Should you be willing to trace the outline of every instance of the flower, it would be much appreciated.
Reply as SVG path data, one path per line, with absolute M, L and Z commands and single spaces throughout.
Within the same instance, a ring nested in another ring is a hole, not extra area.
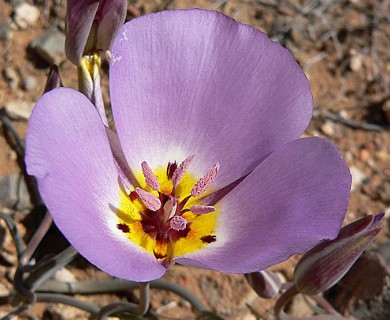
M 56 224 L 73 246 L 93 264 L 113 276 L 138 281 L 147 281 L 161 277 L 174 262 L 229 273 L 249 273 L 264 269 L 286 259 L 294 253 L 306 251 L 320 241 L 336 238 L 347 208 L 351 178 L 348 167 L 335 146 L 326 140 L 318 138 L 299 139 L 309 122 L 312 110 L 312 97 L 307 79 L 289 52 L 256 29 L 236 22 L 220 13 L 201 10 L 164 11 L 135 19 L 123 26 L 114 42 L 110 73 L 110 93 L 116 133 L 104 126 L 93 104 L 79 92 L 65 88 L 56 89 L 44 95 L 37 103 L 31 116 L 27 136 L 26 162 L 29 173 L 37 177 L 40 192 Z
M 304 255 L 298 263 L 295 269 L 294 276 L 294 281 L 296 286 L 299 291 L 306 294 L 315 295 L 328 289 L 340 280 L 347 272 L 382 228 L 381 220 L 385 214 L 380 214 L 375 216 L 370 215 L 343 227 L 336 239 L 325 241 L 315 246 Z
M 67 31 L 65 47 L 65 51 L 67 56 L 74 64 L 78 65 L 83 54 L 88 53 L 92 53 L 98 50 L 110 50 L 113 40 L 118 30 L 125 20 L 127 7 L 127 0 L 67 0 Z

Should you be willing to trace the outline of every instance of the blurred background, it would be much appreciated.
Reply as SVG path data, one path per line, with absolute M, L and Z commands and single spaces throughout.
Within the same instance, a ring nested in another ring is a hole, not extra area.
M 365 254 L 339 285 L 328 291 L 326 295 L 336 308 L 353 319 L 390 319 L 390 249 L 389 232 L 390 196 L 390 1 L 382 0 L 204 0 L 186 1 L 128 0 L 127 21 L 155 11 L 194 8 L 202 8 L 220 11 L 240 22 L 254 26 L 290 50 L 309 78 L 314 97 L 313 119 L 304 135 L 324 137 L 336 143 L 350 167 L 353 179 L 350 203 L 346 219 L 348 223 L 366 215 L 386 212 L 383 230 Z M 24 139 L 31 110 L 43 91 L 50 65 L 58 64 L 64 86 L 77 88 L 77 69 L 66 58 L 64 53 L 66 0 L 0 0 L 0 112 L 10 118 L 17 132 Z M 215 312 L 227 319 L 274 319 L 271 312 L 274 301 L 258 298 L 246 283 L 244 277 L 219 274 L 215 272 L 177 267 L 165 277 L 192 290 Z M 42 217 L 33 208 L 21 169 L 22 160 L 11 146 L 4 127 L 0 125 L 0 209 L 10 214 L 15 220 L 25 240 L 29 239 Z M 0 318 L 9 309 L 6 302 L 17 260 L 12 240 L 1 221 L 0 228 L 0 304 Z M 195 317 L 186 303 L 176 296 L 153 290 L 152 302 L 153 320 L 165 316 L 169 318 L 190 319 Z M 53 304 L 37 304 L 31 312 L 41 319 L 86 319 L 87 314 L 74 308 Z M 81 258 L 56 276 L 65 281 L 105 278 L 105 274 L 96 270 Z M 58 252 L 67 243 L 53 226 L 37 253 L 42 256 Z M 83 297 L 87 301 L 100 305 L 120 299 L 134 301 L 137 293 Z M 272 268 L 284 278 L 289 280 L 298 257 L 293 258 Z M 295 299 L 291 306 L 292 314 L 306 316 L 313 313 L 304 300 Z M 105 102 L 108 108 L 107 74 L 102 78 L 105 89 Z

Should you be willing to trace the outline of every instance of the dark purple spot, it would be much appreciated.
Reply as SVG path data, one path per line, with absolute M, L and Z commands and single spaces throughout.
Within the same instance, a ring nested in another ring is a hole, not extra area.
M 207 243 L 211 243 L 216 241 L 216 236 L 210 235 L 206 236 L 201 237 L 202 242 Z
M 130 232 L 130 229 L 128 225 L 123 223 L 119 224 L 117 224 L 117 228 L 123 232 L 126 233 Z

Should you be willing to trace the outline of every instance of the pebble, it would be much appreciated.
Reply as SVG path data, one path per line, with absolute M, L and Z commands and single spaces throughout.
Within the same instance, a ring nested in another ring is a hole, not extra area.
M 22 100 L 11 100 L 4 105 L 4 107 L 8 115 L 11 119 L 18 120 L 28 120 L 31 114 L 33 107 L 33 103 Z
M 40 12 L 38 8 L 30 4 L 26 3 L 21 4 L 15 8 L 14 13 L 14 20 L 18 27 L 23 30 L 35 25 L 37 23 L 40 16 Z
M 390 266 L 390 242 L 386 242 L 379 246 L 378 250 L 381 256 L 384 258 L 386 265 Z
M 37 89 L 38 85 L 37 80 L 34 76 L 29 76 L 24 80 L 23 84 L 23 88 L 27 91 L 32 91 L 36 89 Z
M 328 136 L 332 137 L 333 136 L 335 135 L 336 131 L 336 124 L 332 121 L 327 120 L 324 124 L 321 125 L 321 131 Z
M 350 63 L 350 67 L 353 72 L 358 72 L 362 69 L 364 58 L 364 56 L 360 54 L 356 54 L 351 57 Z
M 20 80 L 19 76 L 17 72 L 14 68 L 10 67 L 6 67 L 4 70 L 4 75 L 5 79 L 8 83 L 10 87 L 10 88 L 15 89 L 18 87 Z
M 65 59 L 65 35 L 57 29 L 52 28 L 47 30 L 38 38 L 31 44 L 32 49 L 43 59 L 50 64 L 54 63 L 58 65 Z
M 56 280 L 64 282 L 76 282 L 77 280 L 73 273 L 69 270 L 67 268 L 63 268 L 59 270 L 54 274 L 53 278 Z
M 355 190 L 358 187 L 363 184 L 366 179 L 367 181 L 367 178 L 365 174 L 355 166 L 351 166 L 350 169 L 351 174 L 352 176 L 352 180 L 351 191 Z
M 28 190 L 23 177 L 18 174 L 10 174 L 12 175 L 7 175 L 0 178 L 0 206 L 11 208 L 16 208 L 20 210 L 31 208 L 31 204 L 29 195 Z
M 0 25 L 0 40 L 4 42 L 6 42 L 10 40 L 12 36 L 12 32 L 11 27 L 9 21 L 8 22 L 2 23 Z
M 302 295 L 299 295 L 295 296 L 290 306 L 289 310 L 290 315 L 296 317 L 309 317 L 313 315 L 314 313 L 313 311 L 305 300 Z

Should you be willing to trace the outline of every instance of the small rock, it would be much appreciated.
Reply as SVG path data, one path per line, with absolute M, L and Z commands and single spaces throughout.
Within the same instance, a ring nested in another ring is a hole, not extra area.
M 9 22 L 5 22 L 0 24 L 0 40 L 4 42 L 6 42 L 10 40 L 12 36 L 12 32 L 11 27 Z
M 9 292 L 9 291 L 3 283 L 0 283 L 0 296 L 8 296 Z
M 18 87 L 20 79 L 18 74 L 16 70 L 14 68 L 10 67 L 6 67 L 4 70 L 4 74 L 3 72 L 6 81 L 7 81 L 9 85 L 12 89 L 16 89 Z
M 30 197 L 23 177 L 17 174 L 12 174 L 0 178 L 0 206 L 11 208 L 15 207 L 20 210 L 26 209 L 31 207 Z
M 334 136 L 336 132 L 335 127 L 335 123 L 332 121 L 327 121 L 322 125 L 321 126 L 321 131 L 328 136 Z
M 31 91 L 36 89 L 37 87 L 37 82 L 36 78 L 32 76 L 29 76 L 24 80 L 23 87 L 26 91 Z
M 8 157 L 7 157 L 9 161 L 16 161 L 17 159 L 17 152 L 13 150 L 10 150 L 9 154 L 8 152 Z
M 289 314 L 295 317 L 309 317 L 313 315 L 313 311 L 305 300 L 302 295 L 299 295 L 295 296 L 289 308 Z
M 59 270 L 54 274 L 53 278 L 56 280 L 64 282 L 76 282 L 77 280 L 73 273 L 69 270 L 65 268 L 63 268 Z
M 358 187 L 363 184 L 364 181 L 368 179 L 367 178 L 365 174 L 356 167 L 351 165 L 350 170 L 352 176 L 352 180 L 351 191 L 355 190 Z
M 353 72 L 359 72 L 363 66 L 364 56 L 360 54 L 356 54 L 351 57 L 350 63 L 350 67 Z
M 40 57 L 44 59 L 47 63 L 52 64 L 54 63 L 58 65 L 64 60 L 65 56 L 65 50 L 64 52 L 65 44 L 65 35 L 57 29 L 48 29 L 38 38 L 30 45 Z
M 12 100 L 8 102 L 7 102 L 4 107 L 9 117 L 16 120 L 20 120 L 20 119 L 24 120 L 28 120 L 31 114 L 33 108 L 33 104 L 30 102 L 25 101 L 21 100 Z
M 31 26 L 34 26 L 37 22 L 39 18 L 40 14 L 40 12 L 38 8 L 30 4 L 26 3 L 22 3 L 22 4 L 16 7 L 14 13 L 14 20 L 20 29 L 26 29 Z
M 367 161 L 372 158 L 372 155 L 370 151 L 366 149 L 362 149 L 361 151 L 360 149 L 360 159 L 364 161 Z
M 381 244 L 378 249 L 379 254 L 382 256 L 387 266 L 390 266 L 390 242 L 386 242 L 382 244 Z
M 16 7 L 22 4 L 23 4 L 24 0 L 11 0 L 9 1 L 13 7 Z
M 250 313 L 246 313 L 248 314 L 242 315 L 241 319 L 244 320 L 256 320 L 257 318 L 256 316 Z

